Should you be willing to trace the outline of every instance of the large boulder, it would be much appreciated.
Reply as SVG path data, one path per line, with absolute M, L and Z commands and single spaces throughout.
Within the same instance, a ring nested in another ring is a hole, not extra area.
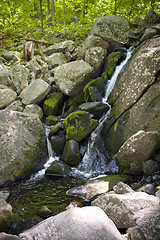
M 143 233 L 145 237 L 145 239 L 150 240 L 159 240 L 160 234 L 160 206 L 155 207 L 151 206 L 148 208 L 142 209 L 135 213 L 134 218 L 136 221 L 136 223 Z
M 126 141 L 121 147 L 118 152 L 115 156 L 115 160 L 121 171 L 122 170 L 126 172 L 124 173 L 137 174 L 142 174 L 143 172 L 143 163 L 151 158 L 154 154 L 160 147 L 160 133 L 158 132 L 146 132 L 142 130 L 141 130 Z
M 148 40 L 141 44 L 137 50 L 134 56 L 127 67 L 123 75 L 119 79 L 116 84 L 111 94 L 110 98 L 110 102 L 112 106 L 111 118 L 108 121 L 106 126 L 104 130 L 104 134 L 105 144 L 106 148 L 113 154 L 117 153 L 119 149 L 127 139 L 140 130 L 151 131 L 160 131 L 160 110 L 159 106 L 160 96 L 159 92 L 160 84 L 159 68 L 160 62 L 160 37 Z
M 80 61 L 76 61 L 64 64 L 54 69 L 54 75 L 56 84 L 60 90 L 61 91 L 65 94 L 70 96 L 74 96 L 80 94 L 82 91 L 84 87 L 91 79 L 93 72 L 93 67 L 92 67 L 86 62 L 82 60 L 78 60 Z
M 0 153 L 1 157 L 0 162 L 0 186 L 10 181 L 24 177 L 40 169 L 43 165 L 47 158 L 47 153 L 46 142 L 44 138 L 45 133 L 44 128 L 39 118 L 36 114 L 23 113 L 14 111 L 4 110 L 0 110 L 0 130 L 1 134 L 0 139 Z
M 80 59 L 84 59 L 86 51 L 91 48 L 96 47 L 100 47 L 105 50 L 107 50 L 109 46 L 109 43 L 101 38 L 101 37 L 96 36 L 92 35 L 90 35 L 83 43 L 81 49 L 80 47 L 80 51 L 78 53 L 78 57 L 76 58 Z
M 48 56 L 49 56 L 54 53 L 63 53 L 68 52 L 72 53 L 74 50 L 75 49 L 74 42 L 70 40 L 66 40 L 66 41 L 59 43 L 58 43 L 54 45 L 49 46 L 47 49 L 42 50 L 42 53 Z
M 122 240 L 122 236 L 116 228 L 114 224 L 100 208 L 89 206 L 91 207 L 77 208 L 72 208 L 68 210 L 53 217 L 51 217 L 42 222 L 31 229 L 27 231 L 20 234 L 21 240 L 32 240 L 36 238 L 43 240 L 49 239 L 60 240 L 76 240 L 74 239 L 83 240 L 89 240 L 87 239 L 93 240 L 97 239 L 112 240 Z
M 135 213 L 140 210 L 151 206 L 158 207 L 159 203 L 159 199 L 157 197 L 146 194 L 148 193 L 140 192 L 130 192 L 132 193 L 120 194 L 111 194 L 107 193 L 100 196 L 95 200 L 92 203 L 93 206 L 97 206 L 103 209 L 108 216 L 110 217 L 117 227 L 118 228 L 124 229 L 135 226 L 136 222 L 134 216 Z
M 10 72 L 10 78 L 9 82 L 12 87 L 18 94 L 26 87 L 27 87 L 28 83 L 29 70 L 20 64 L 14 66 L 13 67 Z
M 98 77 L 101 74 L 102 70 L 106 55 L 107 55 L 107 51 L 104 49 L 100 47 L 93 47 L 89 49 L 86 52 L 85 57 L 85 61 L 91 65 L 94 69 L 94 73 L 93 76 L 94 78 Z
M 15 100 L 17 96 L 16 92 L 9 88 L 1 85 L 0 88 L 0 109 L 1 109 L 8 106 L 10 104 Z
M 49 61 L 49 65 L 50 69 L 54 68 L 61 65 L 65 64 L 67 61 L 63 53 L 54 53 L 48 57 Z
M 12 213 L 12 209 L 11 205 L 7 203 L 4 199 L 0 199 L 0 232 L 6 231 L 10 229 L 9 228 L 11 225 L 13 218 Z
M 72 140 L 68 140 L 66 143 L 63 153 L 63 156 L 64 162 L 72 166 L 75 166 L 79 164 L 77 163 L 79 163 L 81 159 L 80 155 L 79 144 L 77 141 Z
M 39 103 L 46 97 L 49 92 L 51 88 L 50 85 L 41 79 L 38 79 L 33 81 L 21 92 L 20 97 L 22 98 L 22 102 L 26 105 L 30 104 L 34 104 Z
M 105 16 L 103 17 L 97 18 L 94 22 L 92 28 L 90 32 L 91 35 L 93 35 L 101 37 L 105 40 L 109 42 L 110 46 L 110 50 L 112 50 L 117 47 L 119 47 L 128 42 L 129 30 L 129 24 L 127 20 L 125 18 L 117 16 Z
M 72 140 L 78 141 L 79 142 L 81 141 L 90 135 L 93 130 L 98 126 L 98 121 L 92 119 L 90 114 L 84 111 L 79 111 L 71 113 L 64 121 L 64 125 L 66 130 L 66 138 Z

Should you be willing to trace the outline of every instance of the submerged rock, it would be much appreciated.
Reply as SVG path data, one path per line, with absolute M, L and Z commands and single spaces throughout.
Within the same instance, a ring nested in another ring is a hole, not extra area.
M 31 229 L 27 231 L 22 233 L 19 235 L 21 239 L 32 240 L 36 238 L 43 240 L 49 239 L 60 240 L 76 240 L 74 239 L 83 240 L 89 240 L 87 239 L 93 240 L 97 239 L 116 240 L 122 240 L 121 234 L 119 232 L 116 228 L 114 224 L 100 208 L 89 206 L 91 207 L 77 208 L 72 208 L 68 210 L 53 217 L 47 219 Z
M 75 187 L 67 191 L 67 195 L 80 197 L 86 201 L 91 201 L 94 197 L 103 193 L 106 193 L 109 189 L 109 182 L 97 180 L 91 180 L 85 184 L 77 187 Z
M 89 113 L 82 111 L 72 112 L 64 121 L 64 125 L 66 130 L 66 138 L 69 139 L 74 140 L 79 142 L 81 141 L 90 135 L 90 134 L 98 125 L 98 121 L 92 119 Z
M 37 209 L 37 215 L 43 218 L 47 218 L 52 216 L 52 211 L 46 206 L 42 206 L 41 208 Z

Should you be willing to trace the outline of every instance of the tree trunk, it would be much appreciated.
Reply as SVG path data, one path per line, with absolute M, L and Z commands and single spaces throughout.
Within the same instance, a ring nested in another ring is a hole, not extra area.
M 47 6 L 48 18 L 50 14 L 51 13 L 50 4 L 50 0 L 47 0 Z
M 54 0 L 52 0 L 52 12 L 51 10 L 52 18 L 52 22 L 55 22 L 55 9 Z
M 66 17 L 65 4 L 65 0 L 63 0 L 63 4 L 64 16 L 64 24 L 66 28 Z
M 42 0 L 40 0 L 40 8 L 41 22 L 41 27 L 43 33 L 43 15 L 42 4 Z

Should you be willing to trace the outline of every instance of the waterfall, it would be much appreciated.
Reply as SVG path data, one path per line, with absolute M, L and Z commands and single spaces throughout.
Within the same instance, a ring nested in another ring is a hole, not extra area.
M 78 167 L 78 169 L 73 169 L 73 175 L 76 174 L 81 175 L 86 177 L 95 176 L 108 172 L 116 173 L 118 170 L 118 168 L 113 158 L 109 157 L 108 153 L 106 152 L 103 140 L 101 136 L 101 133 L 111 110 L 111 106 L 107 103 L 109 96 L 113 89 L 117 79 L 119 75 L 124 69 L 124 68 L 128 61 L 131 57 L 134 49 L 134 47 L 132 47 L 126 52 L 126 57 L 124 61 L 122 61 L 120 65 L 116 67 L 115 71 L 111 78 L 108 82 L 106 88 L 106 92 L 104 97 L 102 100 L 103 103 L 105 103 L 109 105 L 109 111 L 100 119 L 98 127 L 91 133 L 90 140 L 89 139 L 87 150 L 81 162 Z
M 45 129 L 47 140 L 47 146 L 48 154 L 48 158 L 47 162 L 46 162 L 41 170 L 40 170 L 35 174 L 31 176 L 30 180 L 38 180 L 44 177 L 46 169 L 51 166 L 52 162 L 56 161 L 54 160 L 59 160 L 59 159 L 58 155 L 57 157 L 52 148 L 52 147 L 51 143 L 49 139 L 49 137 L 50 127 L 46 125 L 45 124 Z

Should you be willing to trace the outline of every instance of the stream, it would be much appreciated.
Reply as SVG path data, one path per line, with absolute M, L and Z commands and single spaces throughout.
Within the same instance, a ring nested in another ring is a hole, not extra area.
M 119 74 L 122 72 L 129 59 L 130 59 L 135 48 L 130 48 L 126 54 L 126 58 L 116 69 L 112 77 L 108 82 L 106 89 L 106 93 L 103 102 L 109 105 L 109 111 L 100 119 L 98 127 L 93 131 L 88 142 L 88 146 L 85 154 L 81 162 L 77 168 L 73 168 L 70 176 L 64 178 L 64 177 L 59 178 L 55 177 L 49 177 L 45 175 L 45 170 L 50 166 L 52 162 L 60 159 L 55 154 L 52 149 L 51 144 L 48 137 L 50 128 L 46 126 L 46 131 L 48 150 L 48 159 L 43 168 L 35 174 L 30 177 L 29 179 L 21 181 L 17 181 L 7 187 L 7 188 L 11 193 L 9 199 L 6 201 L 11 204 L 13 208 L 14 220 L 14 225 L 25 219 L 29 219 L 34 218 L 41 220 L 43 219 L 37 216 L 37 210 L 42 206 L 47 206 L 51 210 L 53 215 L 55 215 L 65 210 L 66 208 L 74 199 L 66 195 L 66 192 L 71 188 L 84 184 L 89 178 L 93 178 L 107 173 L 114 174 L 118 172 L 118 168 L 115 163 L 113 159 L 110 158 L 103 145 L 103 141 L 101 138 L 101 133 L 109 115 L 111 110 L 111 107 L 107 101 L 110 94 L 113 89 Z

